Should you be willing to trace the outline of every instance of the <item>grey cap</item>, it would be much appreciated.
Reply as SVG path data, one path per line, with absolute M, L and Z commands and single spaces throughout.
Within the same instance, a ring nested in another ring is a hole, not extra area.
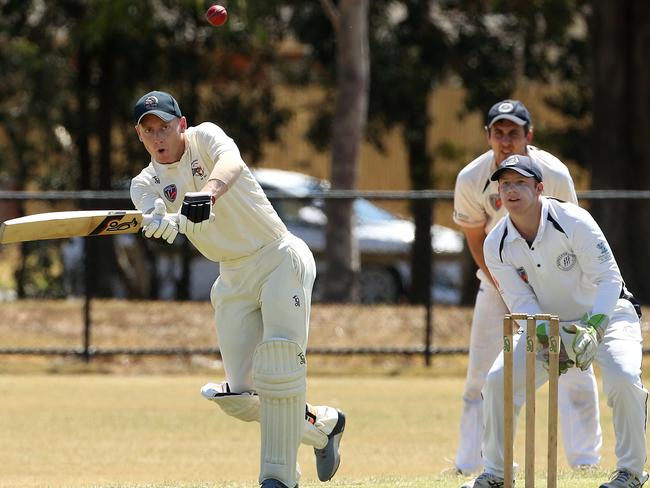
M 178 104 L 171 94 L 160 91 L 153 91 L 144 95 L 139 99 L 134 108 L 134 118 L 137 126 L 145 115 L 150 114 L 154 114 L 166 122 L 170 122 L 176 117 L 181 118 L 182 114 Z
M 529 112 L 522 102 L 516 100 L 508 99 L 497 103 L 489 110 L 486 123 L 487 128 L 491 128 L 496 121 L 505 119 L 513 122 L 521 126 L 532 124 L 532 120 Z
M 491 181 L 498 181 L 500 175 L 507 170 L 513 170 L 526 177 L 532 177 L 541 183 L 542 179 L 542 171 L 540 166 L 530 157 L 521 155 L 512 155 L 505 159 L 504 159 L 497 169 L 491 175 Z

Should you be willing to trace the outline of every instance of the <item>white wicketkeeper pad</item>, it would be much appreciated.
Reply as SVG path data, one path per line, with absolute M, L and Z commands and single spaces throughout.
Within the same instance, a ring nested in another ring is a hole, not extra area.
M 305 418 L 306 388 L 306 362 L 304 353 L 298 343 L 284 339 L 271 339 L 258 345 L 255 351 L 253 361 L 253 378 L 261 405 L 260 415 L 261 435 L 261 444 L 260 483 L 266 479 L 276 479 L 291 488 L 297 484 L 297 453 L 303 434 Z

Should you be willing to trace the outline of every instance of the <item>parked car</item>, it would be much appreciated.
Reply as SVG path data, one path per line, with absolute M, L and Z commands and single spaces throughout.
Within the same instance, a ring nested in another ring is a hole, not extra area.
M 360 282 L 361 302 L 366 303 L 394 303 L 405 299 L 411 279 L 410 250 L 414 237 L 414 223 L 400 217 L 363 198 L 355 198 L 354 203 L 354 234 L 357 238 L 361 257 Z M 184 250 L 184 236 L 179 235 L 173 245 L 140 239 L 133 234 L 113 237 L 121 280 L 114 279 L 113 296 L 120 298 L 133 296 L 137 289 L 138 296 L 149 296 L 148 286 L 156 286 L 159 299 L 176 299 L 177 287 L 182 280 L 183 256 L 189 259 L 189 280 L 187 294 L 190 300 L 208 300 L 211 286 L 219 272 L 218 264 L 205 259 L 190 244 L 189 255 Z M 318 271 L 322 277 L 326 265 L 324 257 L 326 245 L 325 229 L 327 217 L 324 211 L 325 199 L 308 197 L 312 192 L 327 192 L 330 187 L 328 182 L 301 173 L 272 169 L 256 169 L 252 172 L 264 190 L 268 193 L 270 201 L 291 232 L 305 241 L 314 254 Z M 452 229 L 439 225 L 432 225 L 432 250 L 435 254 L 433 274 L 432 299 L 439 303 L 457 304 L 460 300 L 461 270 L 460 256 L 464 245 L 462 234 Z M 69 295 L 83 295 L 83 247 L 81 238 L 69 239 L 62 247 L 65 289 Z M 323 298 L 321 279 L 317 278 L 312 299 L 317 302 Z M 156 266 L 156 283 L 148 279 L 150 263 Z
M 353 231 L 358 241 L 361 262 L 360 279 L 361 302 L 368 303 L 397 302 L 404 298 L 411 280 L 410 261 L 410 250 L 414 238 L 415 226 L 412 221 L 400 217 L 378 206 L 364 198 L 356 198 L 353 204 L 354 216 Z M 311 193 L 329 191 L 329 182 L 300 173 L 274 169 L 253 169 L 254 176 L 269 196 L 272 204 L 291 232 L 304 240 L 313 252 L 321 275 L 325 265 L 324 256 L 326 245 L 325 227 L 327 222 L 324 198 L 305 198 Z M 461 265 L 460 258 L 464 244 L 462 233 L 435 223 L 432 227 L 432 250 L 435 254 L 432 292 L 433 300 L 439 303 L 457 304 L 460 299 Z M 317 278 L 314 291 L 314 302 L 322 299 L 322 286 Z M 286 195 L 296 199 L 279 198 Z

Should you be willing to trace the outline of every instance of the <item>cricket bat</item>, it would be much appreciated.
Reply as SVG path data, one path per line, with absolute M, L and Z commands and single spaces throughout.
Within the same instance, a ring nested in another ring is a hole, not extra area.
M 36 214 L 8 220 L 0 224 L 0 244 L 14 243 L 27 241 L 90 236 L 99 236 L 136 233 L 151 221 L 151 215 L 144 215 L 140 212 L 135 210 L 90 210 L 88 211 L 74 211 L 52 212 Z

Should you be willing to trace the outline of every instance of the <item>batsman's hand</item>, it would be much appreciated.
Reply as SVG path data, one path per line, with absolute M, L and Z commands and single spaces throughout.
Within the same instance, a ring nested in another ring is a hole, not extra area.
M 154 201 L 154 209 L 151 215 L 151 222 L 142 229 L 146 238 L 161 238 L 170 244 L 174 241 L 179 231 L 176 214 L 168 214 L 166 211 L 166 207 L 164 202 L 160 197 Z
M 586 313 L 579 322 L 563 326 L 563 329 L 566 333 L 575 335 L 572 342 L 572 347 L 576 357 L 576 365 L 583 371 L 589 368 L 595 357 L 599 346 L 602 341 L 609 319 L 605 314 L 596 314 L 590 317 Z
M 208 223 L 213 221 L 216 216 L 212 212 L 213 199 L 210 192 L 189 192 L 185 194 L 181 209 L 178 216 L 179 222 L 179 228 L 180 232 L 187 235 L 203 231 L 208 228 Z

